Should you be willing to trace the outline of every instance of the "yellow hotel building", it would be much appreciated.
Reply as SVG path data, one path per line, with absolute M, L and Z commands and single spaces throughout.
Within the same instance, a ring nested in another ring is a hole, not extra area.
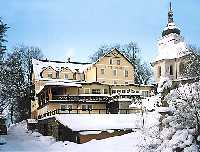
M 32 118 L 38 118 L 51 111 L 58 109 L 60 109 L 60 112 L 73 113 L 127 113 L 127 111 L 119 111 L 119 109 L 128 109 L 130 104 L 137 101 L 141 97 L 147 97 L 153 94 L 154 89 L 152 85 L 139 85 L 134 83 L 134 66 L 130 62 L 121 52 L 116 49 L 113 49 L 95 62 L 93 63 L 86 63 L 72 62 L 69 60 L 66 62 L 55 61 L 41 60 L 37 60 L 33 59 L 32 62 L 33 69 L 32 76 L 32 82 L 34 86 L 35 93 L 35 97 L 31 104 Z

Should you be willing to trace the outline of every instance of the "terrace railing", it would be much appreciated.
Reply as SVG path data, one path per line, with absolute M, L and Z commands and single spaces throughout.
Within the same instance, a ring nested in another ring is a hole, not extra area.
M 55 109 L 57 110 L 50 111 L 41 115 L 38 116 L 38 120 L 39 119 L 49 116 L 52 116 L 58 114 L 111 114 L 109 110 L 110 109 Z M 117 109 L 118 111 L 119 112 L 115 114 L 121 113 L 119 114 L 128 114 L 136 112 L 136 110 L 134 109 Z
M 101 95 L 97 96 L 73 96 L 69 95 L 71 96 L 67 95 L 54 95 L 52 98 L 52 100 L 59 100 L 74 101 L 108 101 L 112 98 L 105 96 L 99 96 Z

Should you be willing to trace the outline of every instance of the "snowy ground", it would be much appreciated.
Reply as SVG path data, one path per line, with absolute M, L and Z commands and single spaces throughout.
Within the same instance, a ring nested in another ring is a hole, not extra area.
M 96 152 L 137 152 L 141 145 L 148 143 L 146 142 L 150 142 L 154 139 L 153 138 L 147 137 L 144 136 L 143 131 L 139 130 L 136 130 L 135 132 L 121 136 L 108 138 L 109 139 L 97 140 L 93 140 L 87 143 L 83 144 L 78 144 L 70 142 L 56 142 L 53 137 L 46 136 L 42 136 L 42 135 L 36 132 L 33 132 L 27 131 L 25 122 L 21 122 L 23 123 L 20 123 L 10 127 L 8 131 L 8 136 L 3 136 L 4 140 L 5 138 L 6 144 L 0 145 L 0 151 L 6 151 L 4 152 L 15 151 L 33 151 L 37 152 L 52 151 L 59 151 L 76 152 L 80 152 L 84 151 L 91 152 L 95 151 Z M 151 123 L 147 122 L 145 124 L 146 127 L 152 127 L 152 125 L 154 125 L 158 123 L 158 119 L 152 119 Z M 151 116 L 152 115 L 145 115 L 146 120 L 148 120 Z
M 58 152 L 62 151 L 71 152 L 105 152 L 173 152 L 175 148 L 179 147 L 184 148 L 184 152 L 199 152 L 198 147 L 192 143 L 193 139 L 192 134 L 193 130 L 189 130 L 185 129 L 181 130 L 176 130 L 173 128 L 167 128 L 160 132 L 159 131 L 158 124 L 159 114 L 156 112 L 152 112 L 144 115 L 144 125 L 141 129 L 137 129 L 133 132 L 122 136 L 118 136 L 105 139 L 101 140 L 93 140 L 89 142 L 82 144 L 78 144 L 66 141 L 64 142 L 56 142 L 54 138 L 49 136 L 43 136 L 37 132 L 33 132 L 27 131 L 26 127 L 26 123 L 24 122 L 11 126 L 8 131 L 8 135 L 2 137 L 5 139 L 6 143 L 0 146 L 0 151 L 5 152 L 16 152 L 20 151 L 37 152 L 44 152 L 49 151 Z
M 134 132 L 129 134 L 117 137 L 110 138 L 102 140 L 93 140 L 87 143 L 83 144 L 77 144 L 69 142 L 57 142 L 51 137 L 47 136 L 43 136 L 40 134 L 36 132 L 31 133 L 26 130 L 26 126 L 25 123 L 21 123 L 11 127 L 8 132 L 8 135 L 3 137 L 5 138 L 6 144 L 2 145 L 0 145 L 0 151 L 6 151 L 4 152 L 15 151 L 33 151 L 37 152 L 52 151 L 59 151 L 76 152 L 80 152 L 84 151 L 91 152 L 89 151 L 102 152 L 132 152 L 137 151 L 138 148 L 137 145 L 143 142 L 144 138 L 141 131 Z

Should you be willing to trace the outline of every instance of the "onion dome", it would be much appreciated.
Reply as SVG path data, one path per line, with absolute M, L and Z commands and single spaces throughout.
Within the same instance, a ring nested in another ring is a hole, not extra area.
M 168 13 L 168 22 L 167 27 L 163 30 L 162 35 L 163 37 L 167 35 L 172 33 L 176 33 L 176 34 L 180 35 L 180 29 L 177 27 L 176 26 L 173 20 L 173 13 L 171 5 L 171 1 L 170 4 L 170 5 Z

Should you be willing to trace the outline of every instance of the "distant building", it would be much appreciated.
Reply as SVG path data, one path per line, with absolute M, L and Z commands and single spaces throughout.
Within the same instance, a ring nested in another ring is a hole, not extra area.
M 113 49 L 95 62 L 96 63 L 85 63 L 71 62 L 69 58 L 67 62 L 56 61 L 42 60 L 32 60 L 33 69 L 32 76 L 32 81 L 34 88 L 35 92 L 35 96 L 31 106 L 32 110 L 32 118 L 38 118 L 38 116 L 43 116 L 50 111 L 60 109 L 60 112 L 81 113 L 119 113 L 118 109 L 128 109 L 128 105 L 134 102 L 139 97 L 146 97 L 150 96 L 153 92 L 153 86 L 149 85 L 139 85 L 134 83 L 134 73 L 135 73 L 133 65 L 130 63 L 129 59 L 116 49 Z M 120 113 L 127 113 L 127 111 L 120 111 Z
M 152 64 L 154 71 L 154 75 L 156 83 L 160 83 L 159 82 L 162 78 L 166 79 L 165 78 L 173 80 L 177 80 L 181 78 L 182 78 L 182 74 L 184 66 L 184 59 L 189 52 L 189 51 L 183 37 L 181 36 L 181 32 L 179 28 L 175 25 L 173 18 L 173 12 L 172 7 L 170 1 L 170 5 L 168 13 L 168 23 L 162 33 L 162 36 L 158 42 L 158 54 Z

